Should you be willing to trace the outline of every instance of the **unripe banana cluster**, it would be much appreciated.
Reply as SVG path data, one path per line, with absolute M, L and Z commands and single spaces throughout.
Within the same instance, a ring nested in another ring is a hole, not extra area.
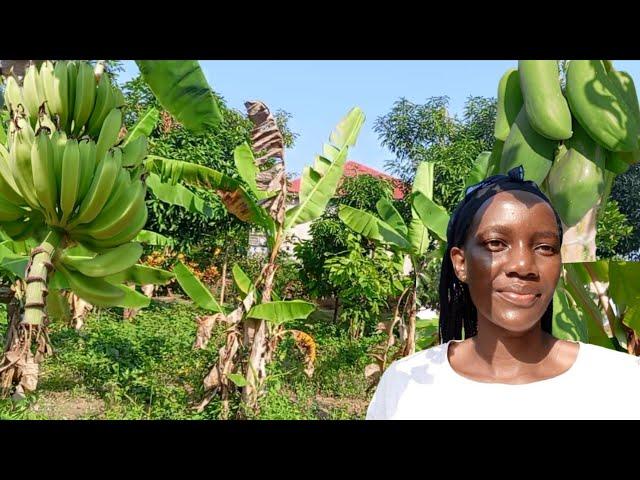
M 598 202 L 606 187 L 606 171 L 612 172 L 607 176 L 622 173 L 640 160 L 640 109 L 633 80 L 627 73 L 615 71 L 610 61 L 596 60 L 570 60 L 566 72 L 566 87 L 562 90 L 558 60 L 520 60 L 517 69 L 509 69 L 499 82 L 495 134 L 496 142 L 490 157 L 488 175 L 507 171 L 519 165 L 525 166 L 526 178 L 535 181 L 546 191 L 566 226 L 575 225 Z
M 93 68 L 86 62 L 62 61 L 46 61 L 41 66 L 31 65 L 26 72 L 21 87 L 12 76 L 6 82 L 4 100 L 10 114 L 8 149 L 0 144 L 0 225 L 14 240 L 27 238 L 43 227 L 63 230 L 68 237 L 93 251 L 104 253 L 95 257 L 76 258 L 63 254 L 56 257 L 56 265 L 77 293 L 95 287 L 83 297 L 97 305 L 109 303 L 107 297 L 123 296 L 122 292 L 106 282 L 88 285 L 82 282 L 82 277 L 100 278 L 120 272 L 136 263 L 142 253 L 140 245 L 131 242 L 145 225 L 148 213 L 145 202 L 146 189 L 143 162 L 147 152 L 147 138 L 141 135 L 130 141 L 121 138 L 123 95 L 117 87 L 112 85 L 105 71 L 97 82 Z

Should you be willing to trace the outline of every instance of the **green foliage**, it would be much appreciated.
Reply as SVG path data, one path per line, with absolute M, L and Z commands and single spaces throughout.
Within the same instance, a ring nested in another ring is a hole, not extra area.
M 462 196 L 464 181 L 471 169 L 474 161 L 481 152 L 491 150 L 493 146 L 493 130 L 495 119 L 496 105 L 495 98 L 469 97 L 466 102 L 462 120 L 448 115 L 449 98 L 445 96 L 429 98 L 424 104 L 415 104 L 403 98 L 395 102 L 390 112 L 378 118 L 375 123 L 374 129 L 378 134 L 382 144 L 393 152 L 396 158 L 388 161 L 385 166 L 395 175 L 408 184 L 412 184 L 418 164 L 423 161 L 427 161 L 436 163 L 433 200 L 451 212 Z
M 215 326 L 210 344 L 206 350 L 192 350 L 196 327 L 193 317 L 206 313 L 191 305 L 154 303 L 135 317 L 134 323 L 124 322 L 115 311 L 105 310 L 90 314 L 82 331 L 77 332 L 60 323 L 52 323 L 50 335 L 58 353 L 44 363 L 37 394 L 22 403 L 14 404 L 9 400 L 0 401 L 0 419 L 32 419 L 63 418 L 65 405 L 77 418 L 108 419 L 217 419 L 221 406 L 217 398 L 201 413 L 194 412 L 193 406 L 203 398 L 202 379 L 217 357 L 218 350 L 225 340 L 225 325 Z M 331 312 L 316 311 L 309 318 L 295 322 L 292 327 L 306 332 L 314 338 L 318 346 L 314 375 L 310 379 L 304 372 L 303 357 L 291 336 L 287 336 L 277 349 L 266 381 L 267 391 L 257 418 L 264 419 L 346 419 L 363 418 L 371 393 L 366 391 L 368 385 L 362 372 L 371 359 L 366 355 L 373 345 L 381 340 L 379 335 L 364 338 L 356 342 L 349 338 L 340 326 L 331 323 Z M 6 316 L 0 312 L 0 336 L 6 331 Z M 81 411 L 83 401 L 100 406 L 90 411 Z M 239 399 L 236 391 L 231 397 L 232 411 L 238 407 Z
M 347 240 L 349 233 L 343 222 L 338 219 L 337 210 L 341 204 L 371 212 L 376 213 L 376 204 L 381 198 L 392 199 L 393 187 L 387 180 L 368 175 L 360 175 L 355 177 L 345 177 L 336 196 L 332 199 L 328 208 L 322 216 L 311 223 L 309 231 L 311 238 L 295 245 L 294 249 L 296 256 L 301 262 L 300 279 L 312 297 L 317 298 L 327 297 L 337 293 L 335 286 L 328 280 L 328 273 L 324 266 L 327 259 L 340 254 L 345 256 L 348 249 Z M 405 202 L 394 202 L 394 206 L 400 210 L 401 215 L 405 219 L 411 215 L 410 209 Z M 369 250 L 373 247 L 373 243 L 362 237 L 358 236 L 362 245 L 366 245 Z
M 338 205 L 346 205 L 375 213 L 376 211 L 376 204 L 380 198 L 392 199 L 393 187 L 389 181 L 384 179 L 375 177 L 367 174 L 351 177 L 345 177 L 340 187 L 337 195 L 335 201 Z
M 343 322 L 348 323 L 351 335 L 355 338 L 370 334 L 380 320 L 382 310 L 389 307 L 388 299 L 401 294 L 402 286 L 397 280 L 398 275 L 402 273 L 402 258 L 395 255 L 391 255 L 382 249 L 376 249 L 370 254 L 360 245 L 359 238 L 349 233 L 347 240 L 348 253 L 344 256 L 335 256 L 326 260 L 325 265 L 329 281 L 339 293 L 342 303 L 340 318 Z
M 634 228 L 625 215 L 621 212 L 617 201 L 611 199 L 606 203 L 605 211 L 597 225 L 596 236 L 597 255 L 598 259 L 602 259 L 615 257 L 618 252 L 618 245 L 628 240 L 634 232 Z
M 626 216 L 629 222 L 634 228 L 633 233 L 628 237 L 621 240 L 614 251 L 621 255 L 629 255 L 631 259 L 640 260 L 640 164 L 636 164 L 630 167 L 628 171 L 621 175 L 616 176 L 610 197 L 618 202 L 620 212 Z

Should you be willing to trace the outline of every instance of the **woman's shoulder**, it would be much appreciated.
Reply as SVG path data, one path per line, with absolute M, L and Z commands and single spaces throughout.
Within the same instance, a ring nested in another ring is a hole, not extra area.
M 581 362 L 590 363 L 592 367 L 613 368 L 623 368 L 632 371 L 636 371 L 640 376 L 640 358 L 630 354 L 602 346 L 586 343 L 579 342 L 580 348 L 579 355 Z
M 400 375 L 414 377 L 420 375 L 425 375 L 433 374 L 434 370 L 446 367 L 447 357 L 447 351 L 448 343 L 437 345 L 402 358 L 395 361 L 389 366 L 385 372 L 386 376 L 395 376 Z

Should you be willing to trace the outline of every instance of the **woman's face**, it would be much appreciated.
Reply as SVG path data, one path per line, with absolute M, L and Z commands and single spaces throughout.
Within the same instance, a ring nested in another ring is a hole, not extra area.
M 451 256 L 456 276 L 468 286 L 472 300 L 478 312 L 478 325 L 487 320 L 511 333 L 526 332 L 536 325 L 552 300 L 561 269 L 560 240 L 554 212 L 548 204 L 529 192 L 515 190 L 498 193 L 485 202 L 476 213 L 472 222 L 463 248 L 452 247 Z

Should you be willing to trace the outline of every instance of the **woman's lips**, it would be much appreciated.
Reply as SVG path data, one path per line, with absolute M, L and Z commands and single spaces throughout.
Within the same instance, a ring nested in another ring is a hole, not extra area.
M 520 294 L 512 292 L 504 291 L 497 291 L 496 294 L 497 295 L 509 303 L 522 307 L 527 307 L 531 306 L 536 302 L 540 295 L 534 294 Z

